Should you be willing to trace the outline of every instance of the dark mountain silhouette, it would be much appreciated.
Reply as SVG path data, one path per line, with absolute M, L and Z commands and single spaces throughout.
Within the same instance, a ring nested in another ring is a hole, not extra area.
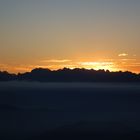
M 59 70 L 52 71 L 48 69 L 39 68 L 35 68 L 30 72 L 15 74 L 11 74 L 7 72 L 0 72 L 0 81 L 16 81 L 14 80 L 23 81 L 31 81 L 50 82 L 140 82 L 140 74 L 136 74 L 128 71 L 124 72 L 121 71 L 117 72 L 113 72 L 102 70 L 96 70 L 98 71 L 91 69 L 91 70 L 76 68 L 72 70 L 68 68 L 59 69 Z
M 8 81 L 15 80 L 17 75 L 15 74 L 11 74 L 6 71 L 1 72 L 0 70 L 0 81 Z

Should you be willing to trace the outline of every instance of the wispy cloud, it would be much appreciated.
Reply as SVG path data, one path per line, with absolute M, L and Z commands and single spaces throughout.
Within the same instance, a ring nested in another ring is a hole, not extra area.
M 95 65 L 95 66 L 98 65 L 102 65 L 100 66 L 107 65 L 113 65 L 115 63 L 111 62 L 79 62 L 80 65 L 88 65 L 86 66 L 90 65 L 88 66 Z
M 132 63 L 124 65 L 127 67 L 129 66 L 130 67 L 140 67 L 140 62 L 136 62 L 138 63 Z
M 136 59 L 120 59 L 120 61 L 136 61 Z
M 8 65 L 6 64 L 0 63 L 0 70 L 3 70 L 8 69 Z
M 60 63 L 71 62 L 71 60 L 65 59 L 53 59 L 49 60 L 42 60 L 41 62 L 54 63 Z
M 126 53 L 122 53 L 117 55 L 120 57 L 124 57 L 129 55 Z

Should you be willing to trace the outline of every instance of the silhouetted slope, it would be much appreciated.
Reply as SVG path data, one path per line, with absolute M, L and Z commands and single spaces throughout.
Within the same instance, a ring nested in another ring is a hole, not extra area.
M 8 81 L 15 80 L 17 76 L 14 74 L 10 74 L 7 72 L 6 71 L 2 72 L 0 70 L 0 81 Z
M 54 71 L 48 70 L 50 69 L 37 68 L 35 70 L 34 68 L 31 72 L 27 72 L 22 74 L 14 75 L 15 74 L 10 74 L 7 72 L 0 72 L 0 81 L 9 81 L 13 80 L 26 81 L 31 81 L 50 82 L 140 82 L 140 74 L 136 74 L 131 72 L 120 72 L 122 71 L 117 72 L 113 72 L 102 70 L 98 70 L 98 71 L 91 69 L 92 70 L 82 69 L 76 68 L 72 70 L 67 68 L 61 69 Z

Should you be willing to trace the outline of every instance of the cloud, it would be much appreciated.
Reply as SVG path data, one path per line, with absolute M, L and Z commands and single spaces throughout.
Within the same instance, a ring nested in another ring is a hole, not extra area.
M 115 63 L 111 62 L 79 62 L 80 65 L 88 65 L 86 66 L 90 65 L 88 66 L 95 65 L 95 66 L 98 65 L 102 65 L 100 66 L 107 65 L 113 65 Z
M 65 59 L 53 59 L 49 60 L 44 60 L 40 62 L 54 63 L 60 63 L 71 62 L 71 60 Z
M 124 65 L 126 66 L 129 67 L 127 66 L 132 67 L 140 67 L 140 62 L 136 62 L 138 63 L 132 63 Z
M 136 59 L 120 59 L 120 61 L 136 61 Z
M 122 53 L 117 56 L 122 57 L 128 56 L 128 54 L 126 53 Z
M 5 70 L 9 67 L 8 66 L 7 64 L 0 63 L 0 71 L 1 69 Z
M 125 53 L 120 54 L 118 56 L 120 57 L 124 57 L 129 55 Z

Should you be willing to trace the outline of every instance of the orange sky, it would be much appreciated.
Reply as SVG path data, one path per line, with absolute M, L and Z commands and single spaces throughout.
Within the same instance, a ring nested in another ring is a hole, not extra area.
M 16 65 L 18 64 L 13 64 L 9 65 L 3 64 L 0 65 L 2 69 L 3 70 L 7 70 L 10 72 L 16 73 L 21 72 L 25 72 L 30 71 L 35 68 L 48 68 L 52 70 L 54 70 L 61 69 L 65 67 L 73 69 L 74 68 L 80 68 L 93 69 L 97 70 L 101 69 L 113 71 L 120 71 L 118 70 L 127 71 L 131 71 L 137 73 L 139 73 L 139 71 L 140 64 L 135 57 L 134 55 L 133 59 L 124 58 L 127 56 L 118 56 L 121 58 L 115 59 L 100 59 L 97 61 L 91 58 L 84 59 L 80 58 L 76 60 L 64 59 L 50 59 L 40 60 L 35 64 L 22 64 Z M 120 54 L 118 55 L 122 55 L 124 54 Z
M 133 1 L 127 0 L 93 0 L 95 1 L 87 0 L 72 0 L 68 1 L 64 0 L 38 1 L 30 0 L 31 2 L 14 0 L 8 0 L 4 1 L 0 1 L 0 17 L 1 21 L 0 26 L 0 70 L 4 70 L 15 73 L 29 71 L 34 68 L 39 67 L 54 69 L 57 69 L 65 67 L 71 68 L 80 67 L 78 68 L 108 69 L 111 71 L 130 71 L 140 73 L 140 27 L 139 29 L 140 21 L 140 1 L 134 0 Z

